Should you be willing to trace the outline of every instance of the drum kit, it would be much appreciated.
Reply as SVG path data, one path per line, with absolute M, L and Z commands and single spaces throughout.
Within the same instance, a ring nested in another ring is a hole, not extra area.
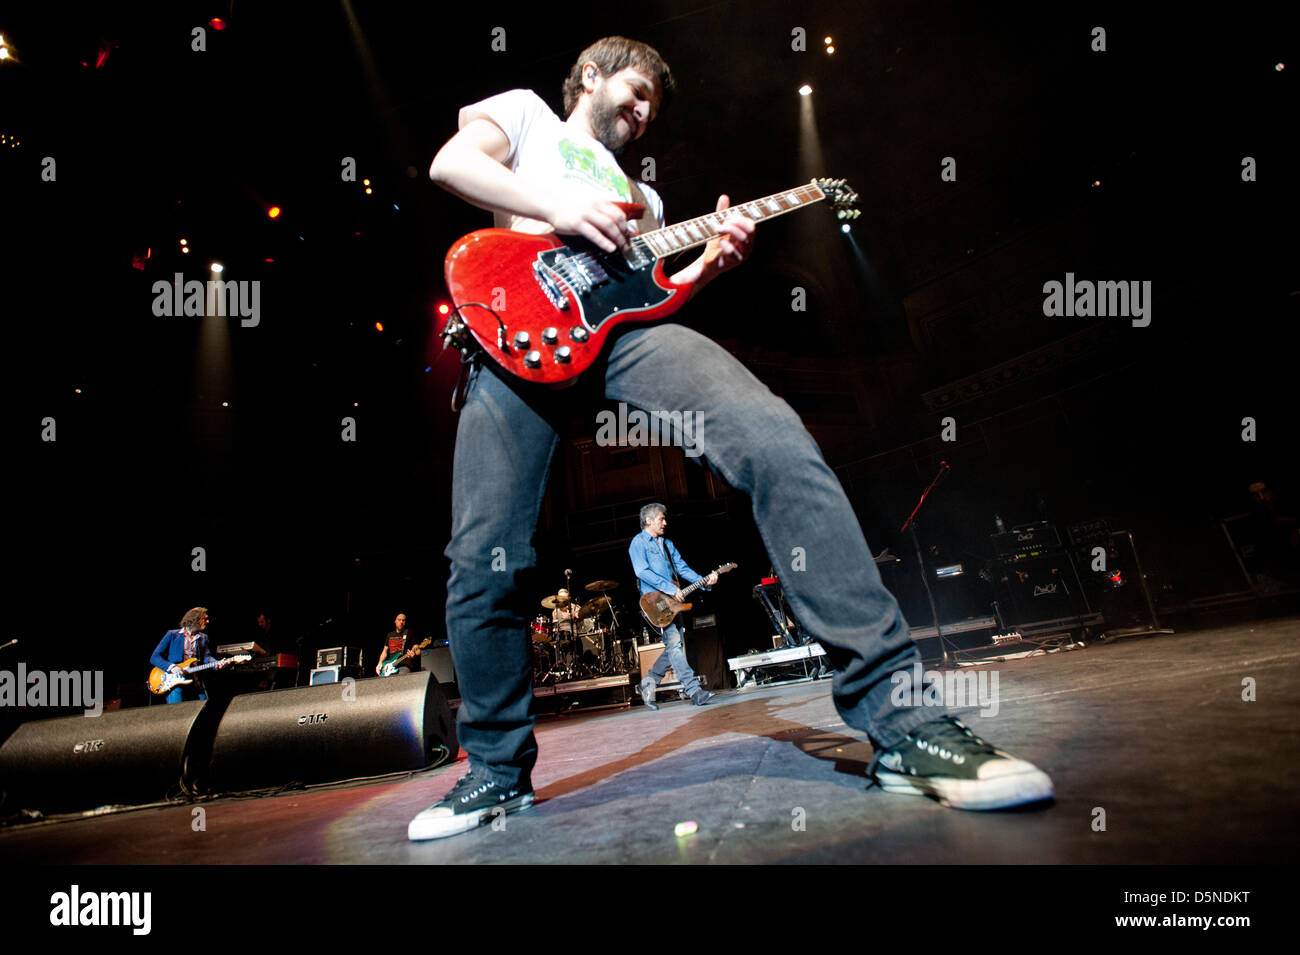
M 542 685 L 626 674 L 638 668 L 635 638 L 622 633 L 614 602 L 608 594 L 620 586 L 615 580 L 597 580 L 585 586 L 586 591 L 595 595 L 583 603 L 572 598 L 568 590 L 563 588 L 541 600 L 540 605 L 551 613 L 537 615 L 530 624 L 533 652 L 535 685 Z

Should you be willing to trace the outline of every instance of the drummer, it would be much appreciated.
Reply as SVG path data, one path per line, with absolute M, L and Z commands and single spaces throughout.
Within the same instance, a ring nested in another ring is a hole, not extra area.
M 577 631 L 581 605 L 577 602 L 571 600 L 571 595 L 567 589 L 560 589 L 555 596 L 557 605 L 552 612 L 552 616 L 557 634 L 563 634 L 571 638 Z

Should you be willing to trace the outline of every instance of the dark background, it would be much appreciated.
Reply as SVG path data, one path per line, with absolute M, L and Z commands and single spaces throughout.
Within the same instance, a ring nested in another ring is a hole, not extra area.
M 954 468 L 929 505 L 921 538 L 937 559 L 987 559 L 995 512 L 1008 524 L 1104 518 L 1136 534 L 1163 609 L 1246 586 L 1216 521 L 1250 510 L 1246 484 L 1262 479 L 1295 500 L 1295 236 L 1293 56 L 1282 14 L 1250 7 L 1207 18 L 1133 13 L 1127 6 L 760 2 L 641 3 L 633 17 L 608 4 L 524 7 L 352 4 L 286 4 L 116 4 L 10 7 L 0 28 L 16 59 L 0 64 L 5 249 L 0 304 L 7 323 L 9 485 L 7 630 L 30 668 L 107 668 L 109 684 L 143 678 L 154 643 L 193 604 L 211 607 L 214 643 L 251 639 L 256 612 L 269 612 L 280 640 L 376 649 L 400 609 L 418 634 L 441 637 L 454 417 L 447 407 L 458 361 L 440 350 L 441 259 L 450 243 L 489 218 L 430 184 L 426 168 L 465 104 L 510 87 L 532 87 L 559 110 L 561 81 L 580 49 L 617 32 L 651 42 L 674 68 L 679 94 L 625 160 L 634 173 L 652 156 L 671 220 L 711 211 L 719 191 L 740 202 L 806 181 L 812 155 L 800 132 L 798 84 L 810 82 L 825 174 L 846 177 L 862 196 L 852 242 L 819 209 L 763 225 L 751 262 L 708 289 L 680 318 L 721 341 L 799 410 L 847 489 L 873 547 L 911 555 L 898 529 L 943 458 Z M 733 559 L 743 566 L 710 600 L 729 653 L 765 644 L 768 629 L 748 591 L 768 567 L 745 501 L 687 464 L 682 492 L 669 501 L 673 537 L 697 571 Z M 558 457 L 539 542 L 542 594 L 561 586 L 560 569 L 632 585 L 624 551 L 648 492 L 597 500 L 575 491 L 572 440 Z M 152 283 L 177 273 L 205 281 L 210 259 L 225 262 L 224 279 L 262 281 L 261 326 L 246 330 L 235 319 L 154 317 Z M 1079 279 L 1152 281 L 1153 323 L 1043 317 L 1041 285 L 1070 271 Z M 891 580 L 910 618 L 928 623 L 908 563 Z M 228 22 L 195 53 L 189 31 L 216 15 Z M 342 157 L 353 157 L 375 193 L 340 178 Z M 565 437 L 578 441 L 594 433 L 594 408 Z M 790 312 L 792 286 L 808 289 L 808 311 Z M 957 420 L 957 442 L 938 441 L 943 416 Z M 939 180 L 942 157 L 956 157 L 957 182 Z M 1242 156 L 1258 161 L 1258 182 L 1241 181 Z M 1106 27 L 1107 52 L 1090 51 L 1092 27 Z M 341 441 L 342 417 L 356 418 L 358 441 Z M 795 26 L 807 28 L 807 53 L 790 50 Z M 41 441 L 42 418 L 57 420 L 57 442 Z M 1257 420 L 1258 441 L 1241 441 L 1244 416 Z M 190 570 L 194 546 L 206 548 L 207 571 Z M 56 158 L 57 181 L 40 179 L 44 156 Z M 493 27 L 505 28 L 506 51 L 492 51 Z M 676 451 L 634 462 L 652 471 Z

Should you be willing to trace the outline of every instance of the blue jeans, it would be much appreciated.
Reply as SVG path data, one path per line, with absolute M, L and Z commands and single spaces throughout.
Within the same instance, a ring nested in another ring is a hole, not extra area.
M 656 686 L 662 681 L 669 667 L 673 669 L 684 691 L 693 698 L 700 689 L 699 682 L 686 657 L 684 647 L 683 632 L 676 619 L 661 631 L 665 649 L 656 660 L 646 678 L 652 680 Z
M 165 698 L 167 704 L 179 703 L 187 700 L 207 700 L 206 692 L 201 689 L 197 688 L 195 684 L 181 684 L 169 691 Z
M 552 389 L 521 382 L 487 367 L 473 369 L 459 423 L 454 464 L 447 627 L 462 700 L 458 715 L 459 738 L 473 765 L 503 785 L 529 784 L 537 753 L 532 712 L 532 651 L 525 623 L 532 613 L 531 594 L 547 589 L 533 578 L 536 556 L 532 545 L 558 434 L 577 413 L 595 415 L 601 395 L 651 413 L 679 411 L 702 413 L 695 441 L 706 463 L 736 489 L 750 495 L 754 519 L 796 618 L 824 647 L 836 672 L 832 697 L 846 724 L 865 733 L 878 748 L 900 744 L 910 731 L 937 714 L 892 703 L 890 674 L 921 659 L 892 594 L 885 590 L 856 517 L 838 481 L 794 411 L 716 343 L 681 325 L 661 324 L 625 331 L 611 346 L 602 382 L 599 364 L 569 389 Z

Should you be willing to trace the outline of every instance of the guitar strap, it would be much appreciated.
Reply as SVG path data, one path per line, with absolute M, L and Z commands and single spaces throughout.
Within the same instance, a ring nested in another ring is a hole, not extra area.
M 660 228 L 660 224 L 654 216 L 651 206 L 635 179 L 629 176 L 627 179 L 634 202 L 645 207 L 642 216 L 637 220 L 637 228 L 638 234 L 644 234 Z
M 667 547 L 667 539 L 661 536 L 661 549 L 668 561 L 672 578 L 675 584 L 680 588 L 680 577 L 676 571 L 675 566 L 670 553 Z

